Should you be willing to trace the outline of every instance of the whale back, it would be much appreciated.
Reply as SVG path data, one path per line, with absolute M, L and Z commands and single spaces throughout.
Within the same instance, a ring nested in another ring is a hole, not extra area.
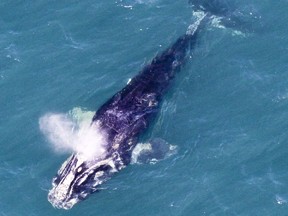
M 120 91 L 118 92 L 99 108 L 93 118 L 92 122 L 100 122 L 101 127 L 106 129 L 109 138 L 110 148 L 111 151 L 116 151 L 127 158 L 126 163 L 130 162 L 131 151 L 137 142 L 139 134 L 144 131 L 155 117 L 160 107 L 163 96 L 167 90 L 178 71 L 185 62 L 188 50 L 195 46 L 198 31 L 196 31 L 192 34 L 186 34 L 179 38 L 174 44 L 159 55 L 158 55 L 136 76 Z

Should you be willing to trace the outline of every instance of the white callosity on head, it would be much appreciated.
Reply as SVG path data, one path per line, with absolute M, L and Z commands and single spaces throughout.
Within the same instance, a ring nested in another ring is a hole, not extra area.
M 93 173 L 93 166 L 89 169 L 85 171 L 82 166 L 89 162 L 92 163 L 92 161 L 87 161 L 85 157 L 80 154 L 76 154 L 78 155 L 73 155 L 66 160 L 61 167 L 58 172 L 58 176 L 60 180 L 58 184 L 53 184 L 53 188 L 49 192 L 48 199 L 54 207 L 66 209 L 70 208 L 79 201 L 79 194 L 75 193 L 74 189 L 75 185 L 78 186 L 82 184 L 87 178 L 89 174 Z M 86 197 L 88 193 L 86 191 L 82 191 L 81 198 Z M 81 174 L 76 175 L 80 172 Z
M 52 189 L 51 192 L 53 192 L 53 195 L 55 200 L 64 201 L 66 198 L 69 191 L 69 187 L 70 187 L 72 180 L 73 182 L 74 176 L 71 172 L 67 174 L 63 180 L 62 178 L 62 182 L 55 187 L 53 191 Z
M 85 198 L 91 191 L 95 191 L 98 185 L 109 179 L 109 176 L 113 173 L 118 172 L 118 170 L 124 168 L 115 165 L 115 160 L 119 165 L 119 155 L 114 154 L 104 159 L 91 160 L 87 160 L 82 154 L 76 154 L 66 160 L 61 167 L 58 172 L 60 180 L 58 184 L 54 184 L 52 189 L 49 192 L 48 199 L 54 207 L 60 208 L 69 209 L 76 203 L 80 201 L 80 199 Z M 81 185 L 82 185 L 84 189 L 76 192 L 74 189 Z M 85 182 L 88 177 L 89 175 L 89 182 Z M 99 169 L 103 165 L 103 170 Z M 85 191 L 87 187 L 88 191 Z
M 54 207 L 67 209 L 71 208 L 74 204 L 78 202 L 78 199 L 72 197 L 73 189 L 71 186 L 75 183 L 72 182 L 75 180 L 75 176 L 76 170 L 80 168 L 84 161 L 80 158 L 82 157 L 76 158 L 75 156 L 71 156 L 65 161 L 61 167 L 58 172 L 59 177 L 59 179 L 61 175 L 61 178 L 58 184 L 54 184 L 52 189 L 50 190 L 48 195 L 48 199 Z M 68 165 L 70 170 L 66 170 Z M 65 173 L 65 175 L 62 174 Z

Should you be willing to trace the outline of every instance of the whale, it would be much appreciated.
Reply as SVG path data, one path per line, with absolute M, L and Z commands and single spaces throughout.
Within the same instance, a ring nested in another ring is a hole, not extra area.
M 118 172 L 130 164 L 132 151 L 138 142 L 140 137 L 147 129 L 152 124 L 160 110 L 164 95 L 167 93 L 176 75 L 187 62 L 188 54 L 196 45 L 198 37 L 205 15 L 188 27 L 186 33 L 181 36 L 169 47 L 157 55 L 133 78 L 129 82 L 124 88 L 115 94 L 102 105 L 96 112 L 92 119 L 90 127 L 100 128 L 101 133 L 105 134 L 105 154 L 87 158 L 79 153 L 74 153 L 64 162 L 52 181 L 52 187 L 49 191 L 48 196 L 48 201 L 56 208 L 65 209 L 69 209 L 79 202 L 95 192 L 101 190 L 100 186 Z

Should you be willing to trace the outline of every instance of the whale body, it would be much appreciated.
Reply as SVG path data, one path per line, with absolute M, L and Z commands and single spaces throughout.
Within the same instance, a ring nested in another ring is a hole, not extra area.
M 48 199 L 54 207 L 58 208 L 69 209 L 75 204 L 84 199 L 90 194 L 99 190 L 99 185 L 111 178 L 111 176 L 130 164 L 132 151 L 137 143 L 139 137 L 149 126 L 159 111 L 163 97 L 175 76 L 184 64 L 187 58 L 187 52 L 195 47 L 201 21 L 199 20 L 189 28 L 185 34 L 177 39 L 175 43 L 153 59 L 150 64 L 144 67 L 142 71 L 129 82 L 122 90 L 118 92 L 99 108 L 92 119 L 91 126 L 99 128 L 105 136 L 106 142 L 106 151 L 105 155 L 87 159 L 83 155 L 75 153 L 68 158 L 61 167 L 52 181 L 52 188 L 49 192 Z

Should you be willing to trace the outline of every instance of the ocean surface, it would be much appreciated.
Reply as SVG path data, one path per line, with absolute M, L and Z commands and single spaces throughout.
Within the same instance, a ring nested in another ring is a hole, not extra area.
M 142 142 L 159 137 L 177 148 L 177 153 L 155 163 L 132 164 L 104 184 L 101 191 L 92 195 L 69 210 L 54 209 L 47 200 L 52 178 L 70 153 L 57 151 L 39 126 L 40 118 L 48 114 L 67 114 L 76 109 L 85 112 L 95 111 L 110 97 L 126 85 L 127 81 L 138 73 L 156 55 L 168 47 L 180 36 L 185 33 L 189 25 L 198 19 L 187 0 L 168 0 L 46 1 L 16 1 L 2 0 L 0 6 L 0 216 L 77 216 L 82 215 L 117 216 L 195 216 L 283 216 L 288 215 L 288 27 L 288 0 L 240 0 L 218 1 L 229 8 L 239 22 L 231 26 L 219 23 L 220 19 L 216 17 L 201 30 L 196 48 L 191 51 L 189 60 L 178 75 L 165 98 L 156 121 L 142 138 Z

